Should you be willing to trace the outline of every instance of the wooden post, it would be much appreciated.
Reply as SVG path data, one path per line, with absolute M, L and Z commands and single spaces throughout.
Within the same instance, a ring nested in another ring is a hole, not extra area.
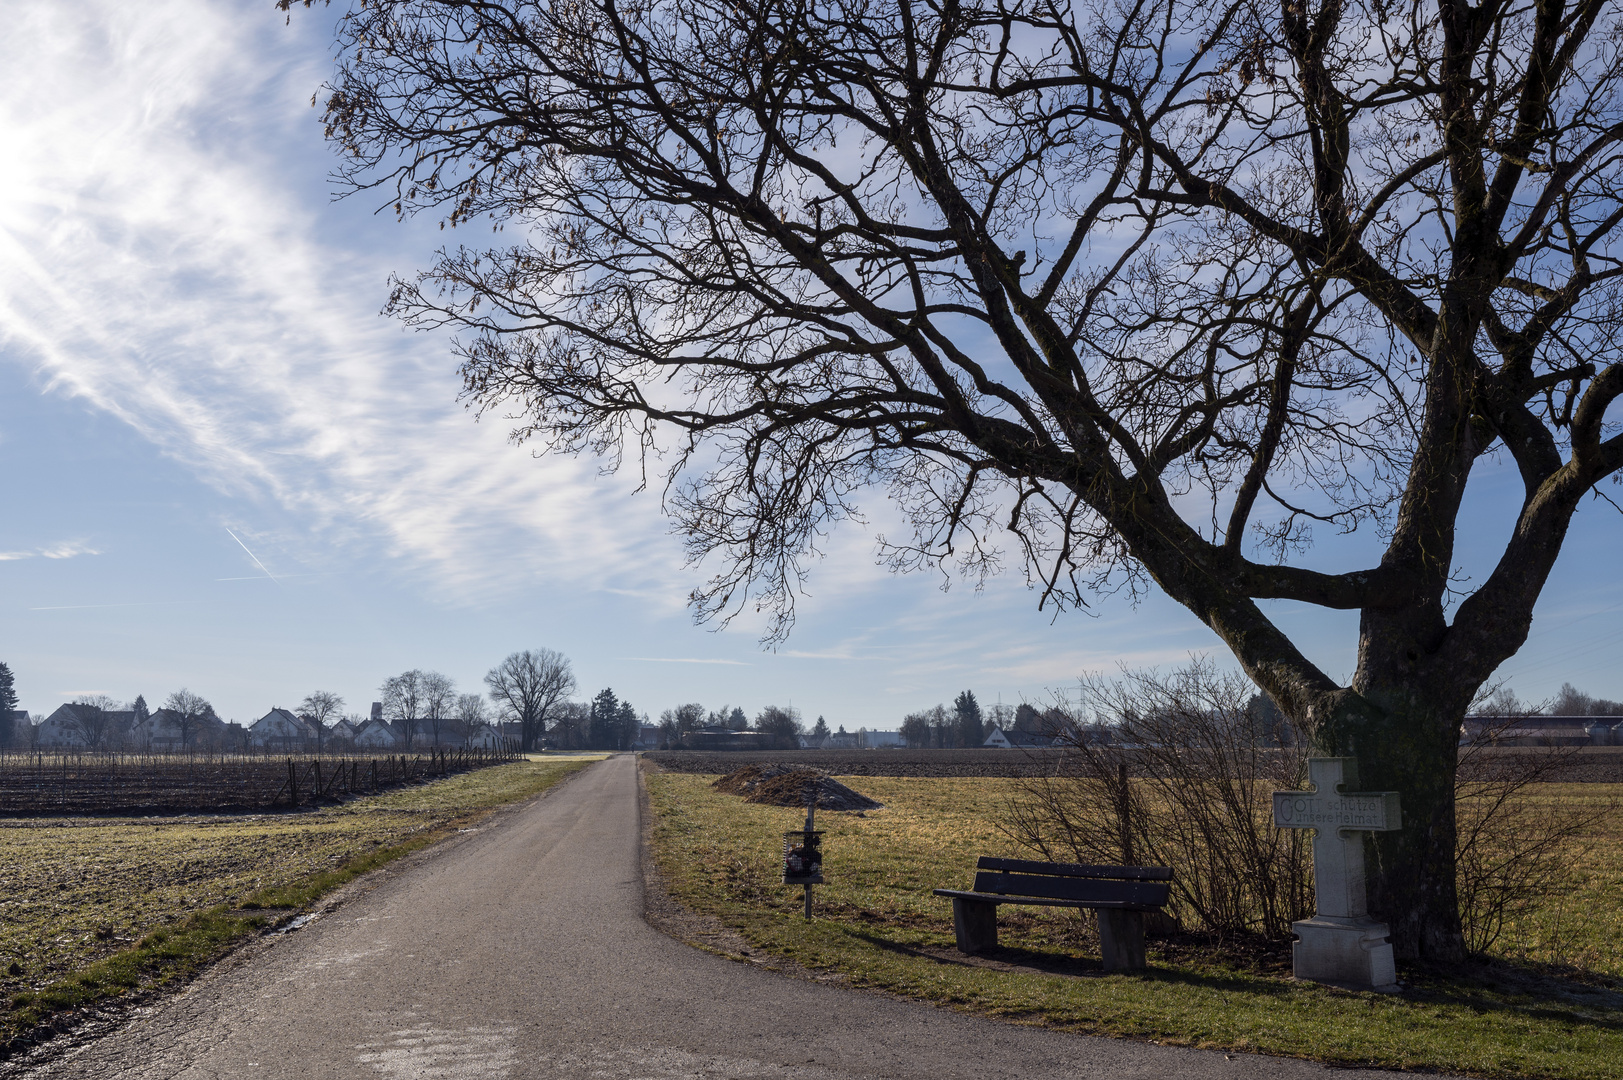
M 1139 911 L 1107 908 L 1099 908 L 1097 912 L 1102 964 L 1105 971 L 1120 971 L 1139 970 L 1145 968 L 1144 913 Z
M 1118 762 L 1119 806 L 1118 810 L 1121 847 L 1124 867 L 1136 865 L 1134 856 L 1131 823 L 1130 784 L 1127 764 L 1125 760 Z
M 973 954 L 997 947 L 997 904 L 954 896 L 953 901 L 954 929 L 958 951 L 968 954 Z
M 810 921 L 812 917 L 813 889 L 811 883 L 803 885 L 804 891 L 804 919 Z M 808 834 L 807 843 L 811 839 L 809 835 L 814 829 L 814 821 L 816 800 L 814 795 L 812 802 L 808 805 L 804 831 Z
M 290 756 L 287 760 L 289 791 L 290 789 L 290 805 L 296 807 L 298 804 L 298 796 L 297 775 L 293 761 Z

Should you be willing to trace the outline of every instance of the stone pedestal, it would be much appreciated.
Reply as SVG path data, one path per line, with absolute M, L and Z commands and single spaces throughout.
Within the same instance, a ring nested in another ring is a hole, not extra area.
M 1341 919 L 1317 916 L 1293 923 L 1290 928 L 1299 938 L 1293 945 L 1293 972 L 1297 978 L 1361 989 L 1396 990 L 1395 962 L 1387 925 L 1370 919 Z
M 1395 964 L 1387 925 L 1370 918 L 1367 911 L 1363 833 L 1400 829 L 1401 814 L 1397 792 L 1356 793 L 1343 790 L 1356 785 L 1356 760 L 1349 758 L 1312 758 L 1308 763 L 1313 792 L 1275 792 L 1274 800 L 1275 825 L 1286 828 L 1313 828 L 1316 916 L 1291 924 L 1298 938 L 1293 947 L 1293 972 L 1300 979 L 1364 989 L 1390 990 L 1396 988 Z

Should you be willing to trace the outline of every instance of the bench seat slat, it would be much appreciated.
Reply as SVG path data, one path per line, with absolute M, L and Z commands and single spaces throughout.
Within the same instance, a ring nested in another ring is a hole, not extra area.
M 1039 875 L 1014 874 L 982 871 L 976 875 L 973 888 L 976 892 L 1084 901 L 1103 901 L 1160 906 L 1167 902 L 1171 890 L 1168 883 L 1068 878 Z
M 1171 881 L 1174 873 L 1170 867 L 1115 866 L 1095 866 L 982 856 L 978 860 L 977 869 L 1018 873 L 1039 874 L 1076 878 L 1101 878 L 1137 881 Z
M 1158 911 L 1161 905 L 1108 901 L 1083 901 L 1053 898 L 1031 897 L 948 889 L 934 889 L 933 894 L 941 897 L 965 899 L 996 905 L 1013 904 L 1024 906 L 1043 906 L 1116 909 L 1136 911 Z

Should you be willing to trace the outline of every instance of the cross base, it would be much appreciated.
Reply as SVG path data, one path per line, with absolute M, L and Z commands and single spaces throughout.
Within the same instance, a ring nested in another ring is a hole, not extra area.
M 1293 974 L 1299 979 L 1337 985 L 1349 988 L 1393 991 L 1397 989 L 1394 956 L 1387 925 L 1368 918 L 1339 918 L 1317 916 L 1291 924 L 1291 929 L 1299 938 L 1293 945 Z

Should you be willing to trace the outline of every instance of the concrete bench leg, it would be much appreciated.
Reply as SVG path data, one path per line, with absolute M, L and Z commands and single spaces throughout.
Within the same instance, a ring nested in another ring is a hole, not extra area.
M 1145 968 L 1144 919 L 1141 911 L 1102 908 L 1097 910 L 1102 962 L 1105 971 L 1124 971 L 1139 970 Z
M 969 955 L 997 947 L 997 904 L 954 897 L 953 902 L 954 927 L 958 950 Z

